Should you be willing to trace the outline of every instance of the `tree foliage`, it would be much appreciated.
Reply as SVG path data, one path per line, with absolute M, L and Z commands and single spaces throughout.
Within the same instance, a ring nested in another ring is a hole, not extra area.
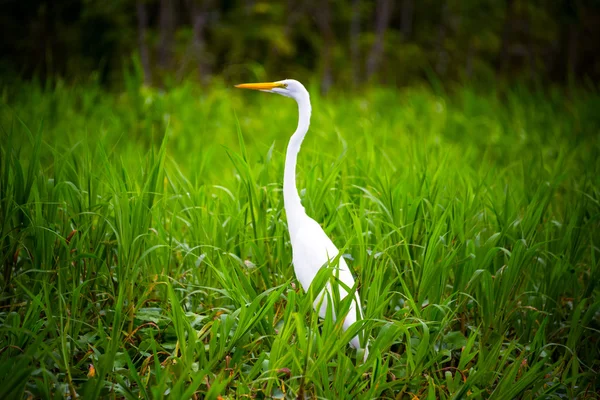
M 147 84 L 162 85 L 193 78 L 205 83 L 215 76 L 234 79 L 264 77 L 283 78 L 292 76 L 300 79 L 317 76 L 324 89 L 335 83 L 355 85 L 369 81 L 400 85 L 435 76 L 443 80 L 490 82 L 498 77 L 523 80 L 564 82 L 600 76 L 599 42 L 585 39 L 599 36 L 600 2 L 593 0 L 504 0 L 397 0 L 311 0 L 299 2 L 278 0 L 136 0 L 122 0 L 106 2 L 74 0 L 56 2 L 49 0 L 10 1 L 0 19 L 4 39 L 0 48 L 4 58 L 0 64 L 2 76 L 41 77 L 61 76 L 75 79 L 96 76 L 104 83 L 121 83 L 122 69 L 130 60 L 132 54 L 139 55 Z
M 512 79 L 561 82 L 600 77 L 599 41 L 588 39 L 600 36 L 600 3 L 596 0 L 504 0 L 319 0 L 296 1 L 288 0 L 150 0 L 82 1 L 23 0 L 9 2 L 0 18 L 4 39 L 0 48 L 4 58 L 0 64 L 2 76 L 86 78 L 95 73 L 103 83 L 120 83 L 123 67 L 134 53 L 139 55 L 147 84 L 163 85 L 191 78 L 206 82 L 216 75 L 224 78 L 291 77 L 304 78 L 317 76 L 324 89 L 335 83 L 356 85 L 368 81 L 400 85 L 436 76 L 443 80 L 488 82 L 499 77 Z

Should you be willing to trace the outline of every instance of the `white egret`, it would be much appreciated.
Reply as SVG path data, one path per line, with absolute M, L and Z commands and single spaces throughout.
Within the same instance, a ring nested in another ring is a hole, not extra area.
M 298 127 L 289 140 L 285 162 L 283 188 L 284 202 L 292 248 L 293 265 L 296 276 L 306 292 L 319 270 L 335 260 L 339 253 L 337 248 L 318 223 L 306 214 L 301 202 L 296 185 L 296 170 L 297 156 L 304 138 L 308 130 L 311 116 L 311 106 L 309 94 L 305 87 L 298 81 L 290 79 L 268 83 L 251 83 L 236 85 L 237 88 L 250 89 L 279 94 L 296 100 L 299 112 Z M 354 287 L 355 281 L 343 257 L 339 257 L 334 275 L 345 285 L 350 288 Z M 347 329 L 362 316 L 358 291 L 356 291 L 348 313 L 343 321 L 343 329 Z M 327 307 L 327 296 L 318 295 L 314 305 L 315 309 L 319 307 L 319 317 L 325 318 Z M 357 335 L 350 342 L 351 346 L 359 350 L 363 349 Z M 344 299 L 348 294 L 343 285 L 339 285 L 339 296 Z M 365 342 L 364 359 L 368 357 L 368 349 Z M 327 289 L 330 296 L 332 296 L 331 288 L 328 284 Z

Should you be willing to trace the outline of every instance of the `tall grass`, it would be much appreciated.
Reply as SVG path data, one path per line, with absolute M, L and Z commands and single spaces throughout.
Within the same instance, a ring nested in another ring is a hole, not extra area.
M 296 104 L 281 97 L 237 92 L 223 86 L 206 90 L 186 85 L 164 92 L 142 88 L 131 78 L 125 93 L 109 93 L 94 85 L 66 86 L 60 82 L 48 87 L 24 83 L 2 87 L 0 186 L 1 199 L 0 398 L 218 398 L 265 397 L 483 399 L 598 398 L 600 306 L 599 292 L 600 142 L 600 95 L 585 90 L 567 95 L 549 89 L 545 94 L 518 89 L 502 93 L 480 93 L 464 88 L 439 96 L 426 89 L 380 90 L 322 98 L 313 92 L 313 123 L 300 154 L 298 179 L 304 206 L 342 250 L 359 282 L 366 321 L 347 331 L 311 311 L 315 291 L 302 292 L 294 278 L 281 187 L 286 142 L 296 123 Z M 371 355 L 364 365 L 346 343 L 360 330 L 371 336 Z M 314 283 L 323 286 L 328 278 L 325 270 Z

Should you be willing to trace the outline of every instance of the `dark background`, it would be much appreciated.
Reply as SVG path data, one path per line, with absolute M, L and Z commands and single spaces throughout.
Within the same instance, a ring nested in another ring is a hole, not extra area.
M 60 77 L 68 81 L 95 79 L 107 86 L 116 87 L 122 84 L 123 68 L 136 67 L 147 85 L 168 86 L 191 78 L 205 84 L 216 78 L 231 80 L 262 77 L 272 80 L 287 78 L 311 79 L 326 92 L 332 85 L 353 87 L 375 82 L 387 85 L 406 85 L 423 80 L 488 83 L 492 82 L 573 83 L 588 85 L 600 78 L 600 0 L 307 0 L 116 0 L 112 1 L 72 0 L 60 1 L 11 0 L 2 2 L 0 80 Z

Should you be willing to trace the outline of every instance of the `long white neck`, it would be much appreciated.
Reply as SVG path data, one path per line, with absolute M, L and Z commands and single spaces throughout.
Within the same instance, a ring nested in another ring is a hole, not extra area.
M 291 232 L 294 228 L 297 220 L 305 215 L 305 211 L 301 203 L 296 184 L 296 172 L 297 156 L 309 127 L 311 114 L 311 107 L 309 95 L 307 91 L 296 98 L 299 112 L 298 127 L 290 139 L 288 144 L 285 163 L 283 188 L 284 190 L 284 202 L 288 223 L 288 227 Z

